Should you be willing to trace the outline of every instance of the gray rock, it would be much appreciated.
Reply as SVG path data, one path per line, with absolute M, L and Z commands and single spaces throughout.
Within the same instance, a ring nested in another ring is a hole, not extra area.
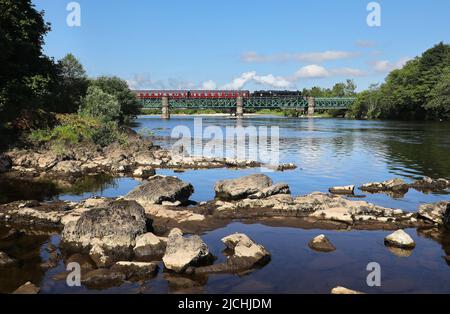
M 450 180 L 442 179 L 444 178 L 438 179 L 434 179 L 427 177 L 423 177 L 422 179 L 418 180 L 409 185 L 413 188 L 420 191 L 435 191 L 444 190 L 450 187 Z
M 273 184 L 271 179 L 267 176 L 262 174 L 255 174 L 247 176 L 236 179 L 226 180 L 220 181 L 216 183 L 215 188 L 216 197 L 220 199 L 229 200 L 237 200 L 246 198 L 253 194 L 261 192 L 265 189 L 269 187 Z
M 391 192 L 399 194 L 404 194 L 408 191 L 409 187 L 409 185 L 404 182 L 404 180 L 397 178 L 389 180 L 388 180 L 381 182 L 374 182 L 365 184 L 359 188 L 363 191 L 374 193 L 385 192 Z
M 132 281 L 145 280 L 154 277 L 158 269 L 157 263 L 151 262 L 137 262 L 121 261 L 116 263 L 112 266 L 111 270 L 125 274 L 126 280 Z
M 152 176 L 156 175 L 156 170 L 150 167 L 139 167 L 133 172 L 133 176 L 138 178 L 147 179 Z
M 207 245 L 202 240 L 199 236 L 195 235 L 188 237 L 183 237 L 180 233 L 182 232 L 176 229 L 175 231 L 171 231 L 168 238 L 166 250 L 163 260 L 165 268 L 166 268 L 175 272 L 183 272 L 190 266 L 196 266 L 203 263 L 208 262 L 211 258 Z
M 126 275 L 123 273 L 115 270 L 107 269 L 96 269 L 87 273 L 86 275 L 82 276 L 81 282 L 89 288 L 103 289 L 119 285 L 123 283 L 126 279 Z
M 252 269 L 266 265 L 270 260 L 271 257 L 269 252 L 261 245 L 256 243 L 245 234 L 236 233 L 222 239 L 222 242 L 227 246 L 227 250 L 231 252 L 226 262 L 208 266 L 199 267 L 194 270 L 195 274 L 200 275 L 200 274 L 219 273 L 239 273 L 246 272 Z
M 416 245 L 413 239 L 404 231 L 400 229 L 389 235 L 385 238 L 385 244 L 389 246 L 392 246 L 403 249 L 411 249 L 415 248 Z
M 259 192 L 255 194 L 250 195 L 249 198 L 252 199 L 261 199 L 266 198 L 270 196 L 281 194 L 291 194 L 290 189 L 288 185 L 283 183 L 277 183 L 279 184 L 272 185 L 268 187 L 263 189 Z
M 76 263 L 80 265 L 81 270 L 85 271 L 89 271 L 94 269 L 95 267 L 94 262 L 87 256 L 83 255 L 79 253 L 75 253 L 65 260 L 65 264 L 67 265 L 71 263 Z
M 351 195 L 355 194 L 354 193 L 355 186 L 353 185 L 348 185 L 350 186 L 345 186 L 333 187 L 329 189 L 329 192 L 333 194 Z
M 450 228 L 450 202 L 446 201 L 436 203 L 420 205 L 418 212 L 419 216 L 423 217 L 439 225 L 443 225 Z
M 137 237 L 135 246 L 133 250 L 136 257 L 139 258 L 154 258 L 161 257 L 164 255 L 166 247 L 166 242 L 152 233 L 147 233 Z
M 311 249 L 322 252 L 331 252 L 336 250 L 336 248 L 326 236 L 322 234 L 312 239 L 308 244 Z
M 128 258 L 135 244 L 135 238 L 140 235 L 146 233 L 146 219 L 144 209 L 134 201 L 118 200 L 92 209 L 81 214 L 78 220 L 67 223 L 64 228 L 62 234 L 62 245 L 83 249 L 91 249 L 96 246 L 91 255 L 96 255 L 98 259 L 103 255 L 113 257 L 113 261 L 119 258 Z
M 14 291 L 13 294 L 38 294 L 40 290 L 40 288 L 30 282 L 27 282 L 21 286 Z
M 171 202 L 173 203 L 179 201 L 184 204 L 187 203 L 194 190 L 193 186 L 189 183 L 184 182 L 178 178 L 169 176 L 162 176 L 158 175 L 149 178 L 148 181 L 138 187 L 126 195 L 125 199 L 130 200 L 134 200 L 144 206 L 154 204 L 161 204 L 165 201 Z

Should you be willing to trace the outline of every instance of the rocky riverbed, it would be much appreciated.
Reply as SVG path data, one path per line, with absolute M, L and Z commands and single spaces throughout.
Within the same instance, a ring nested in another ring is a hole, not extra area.
M 380 207 L 361 200 L 353 200 L 337 195 L 319 192 L 301 196 L 292 196 L 288 185 L 274 182 L 262 173 L 236 179 L 217 182 L 215 187 L 216 199 L 207 202 L 197 203 L 189 201 L 194 189 L 192 185 L 175 177 L 155 175 L 150 177 L 134 190 L 124 196 L 115 199 L 101 198 L 88 199 L 80 202 L 56 202 L 19 201 L 0 205 L 0 219 L 6 224 L 30 230 L 61 234 L 61 243 L 58 248 L 48 248 L 53 255 L 43 267 L 51 267 L 61 258 L 66 264 L 75 261 L 82 265 L 82 282 L 88 287 L 110 287 L 132 279 L 137 281 L 152 278 L 158 270 L 158 261 L 162 261 L 165 272 L 180 273 L 190 276 L 201 276 L 217 273 L 244 273 L 270 263 L 271 252 L 244 234 L 232 234 L 224 238 L 226 261 L 214 263 L 215 258 L 198 234 L 224 226 L 233 221 L 257 221 L 264 224 L 299 227 L 309 229 L 349 230 L 354 229 L 396 231 L 383 240 L 394 255 L 407 256 L 416 245 L 403 228 L 418 228 L 436 238 L 448 225 L 450 210 L 450 201 L 421 205 L 416 213 L 406 212 L 400 209 Z M 332 252 L 336 248 L 325 236 L 320 235 L 310 241 L 309 246 L 313 249 L 322 252 Z M 0 265 L 6 267 L 14 264 L 14 259 L 2 252 Z
M 0 249 L 0 271 L 14 269 L 23 262 L 9 245 L 25 237 L 57 237 L 61 242 L 45 244 L 45 253 L 39 267 L 44 270 L 57 269 L 57 264 L 66 266 L 75 262 L 81 266 L 83 286 L 94 289 L 104 289 L 121 285 L 125 282 L 141 283 L 162 275 L 172 288 L 178 291 L 188 287 L 202 287 L 213 274 L 230 274 L 242 276 L 270 266 L 280 253 L 241 230 L 223 234 L 212 244 L 224 251 L 214 252 L 204 235 L 236 222 L 253 223 L 269 226 L 301 228 L 315 233 L 298 249 L 307 249 L 320 254 L 339 254 L 343 248 L 326 231 L 336 230 L 350 233 L 354 230 L 389 230 L 378 239 L 394 257 L 410 257 L 421 247 L 411 230 L 416 230 L 420 236 L 446 244 L 450 217 L 450 202 L 446 201 L 419 205 L 415 212 L 373 204 L 362 199 L 360 193 L 385 194 L 395 198 L 401 197 L 411 189 L 423 193 L 443 192 L 450 187 L 449 180 L 425 178 L 409 182 L 398 179 L 367 183 L 360 186 L 351 185 L 330 187 L 329 192 L 322 191 L 292 196 L 290 185 L 282 182 L 275 182 L 264 174 L 255 174 L 234 179 L 217 181 L 214 187 L 214 199 L 198 202 L 191 200 L 196 182 L 186 182 L 175 176 L 155 175 L 159 169 L 173 169 L 180 172 L 186 169 L 233 168 L 237 169 L 264 166 L 257 162 L 218 158 L 191 157 L 181 150 L 176 152 L 159 147 L 131 132 L 127 146 L 111 145 L 103 149 L 84 147 L 57 154 L 44 149 L 38 150 L 15 148 L 0 156 L 0 171 L 5 179 L 26 178 L 30 180 L 49 179 L 66 184 L 83 177 L 101 173 L 139 178 L 141 184 L 130 192 L 119 197 L 107 198 L 90 198 L 75 202 L 58 200 L 52 201 L 24 200 L 0 205 L 0 224 L 7 227 L 7 233 L 1 235 L 0 244 L 5 242 L 5 250 Z M 30 277 L 20 285 L 14 287 L 17 293 L 36 293 L 40 291 L 39 282 Z M 51 277 L 55 281 L 64 281 L 69 273 L 61 269 Z M 286 170 L 295 168 L 294 164 L 281 164 L 273 170 Z M 444 249 L 446 258 L 450 263 L 450 250 Z M 336 294 L 353 290 L 337 289 Z

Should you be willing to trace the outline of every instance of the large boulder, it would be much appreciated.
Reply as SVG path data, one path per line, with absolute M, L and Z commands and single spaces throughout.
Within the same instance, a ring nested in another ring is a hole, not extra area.
M 176 177 L 158 175 L 149 178 L 148 181 L 138 187 L 126 195 L 125 199 L 130 200 L 134 200 L 144 206 L 155 204 L 161 204 L 166 201 L 174 203 L 178 201 L 184 204 L 187 203 L 194 190 L 192 185 L 183 181 Z
M 419 206 L 418 214 L 423 217 L 439 225 L 443 225 L 449 228 L 450 226 L 450 202 L 446 201 L 436 203 L 428 204 L 424 204 Z
M 188 237 L 184 237 L 179 229 L 173 229 L 170 233 L 168 238 L 166 250 L 163 260 L 165 268 L 166 268 L 175 272 L 183 272 L 190 266 L 196 266 L 204 263 L 211 259 L 208 247 L 199 236 L 195 235 Z
M 229 200 L 237 200 L 246 198 L 251 195 L 256 194 L 273 185 L 273 181 L 267 176 L 263 174 L 254 174 L 236 179 L 219 181 L 216 183 L 215 188 L 216 197 L 220 199 Z
M 78 220 L 67 223 L 64 228 L 62 234 L 62 241 L 64 245 L 81 249 L 89 249 L 94 260 L 100 260 L 106 257 L 113 257 L 104 264 L 109 264 L 121 257 L 128 257 L 135 244 L 135 238 L 140 235 L 146 233 L 146 219 L 144 209 L 136 201 L 118 200 L 92 209 L 81 214 Z

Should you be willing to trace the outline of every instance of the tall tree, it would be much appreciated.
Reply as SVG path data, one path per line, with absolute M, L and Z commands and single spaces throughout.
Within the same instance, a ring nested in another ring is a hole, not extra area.
M 58 69 L 58 87 L 56 92 L 58 95 L 55 99 L 56 103 L 52 109 L 57 112 L 70 113 L 77 112 L 82 102 L 87 90 L 89 84 L 86 73 L 81 63 L 76 59 L 74 55 L 69 53 L 63 59 L 59 60 L 57 65 Z
M 41 53 L 45 34 L 50 31 L 50 25 L 43 20 L 43 12 L 38 12 L 30 0 L 0 0 L 0 45 L 1 49 L 0 58 L 0 119 L 8 121 L 18 115 L 21 109 L 26 108 L 43 106 L 55 74 L 54 62 Z

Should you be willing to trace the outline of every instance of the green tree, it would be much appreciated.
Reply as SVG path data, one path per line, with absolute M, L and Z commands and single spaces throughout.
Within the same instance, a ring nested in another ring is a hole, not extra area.
M 57 97 L 55 97 L 56 103 L 53 109 L 54 111 L 64 113 L 72 113 L 77 112 L 82 102 L 87 90 L 88 85 L 88 81 L 86 73 L 81 63 L 76 59 L 74 55 L 69 53 L 62 59 L 58 61 L 58 80 Z
M 121 115 L 121 110 L 120 105 L 115 96 L 105 92 L 97 86 L 90 86 L 87 91 L 86 96 L 79 111 L 80 115 L 90 117 L 101 120 L 103 122 L 107 122 L 119 120 Z
M 45 34 L 50 31 L 50 26 L 43 20 L 43 12 L 38 12 L 30 0 L 0 0 L 0 45 L 1 49 L 0 58 L 0 120 L 9 121 L 18 115 L 21 109 L 44 106 L 49 95 L 52 83 L 56 74 L 54 63 L 42 53 L 42 49 Z
M 440 81 L 436 84 L 432 90 L 429 95 L 429 101 L 425 104 L 424 108 L 427 110 L 430 117 L 436 119 L 450 120 L 450 67 L 446 67 Z
M 110 77 L 102 76 L 92 81 L 91 85 L 99 88 L 106 93 L 115 96 L 120 106 L 121 114 L 120 121 L 118 122 L 123 123 L 128 122 L 139 114 L 141 109 L 140 104 L 136 96 L 129 88 L 127 83 L 123 80 L 117 77 Z

